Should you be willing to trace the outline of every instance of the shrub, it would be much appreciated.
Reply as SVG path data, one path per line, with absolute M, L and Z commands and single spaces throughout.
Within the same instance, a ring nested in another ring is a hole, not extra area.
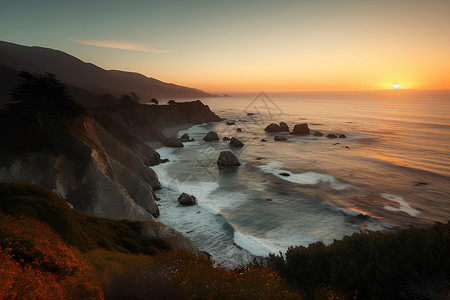
M 298 288 L 304 290 L 309 294 L 313 294 L 316 289 L 325 286 L 331 286 L 351 295 L 356 291 L 363 298 L 380 299 L 423 298 L 438 299 L 448 295 L 448 288 L 450 272 L 450 223 L 445 224 L 437 224 L 427 229 L 421 229 L 413 228 L 395 233 L 378 232 L 358 233 L 326 246 L 322 243 L 318 243 L 305 247 L 290 247 L 285 257 L 281 255 L 271 256 L 268 261 L 269 266 L 287 279 Z

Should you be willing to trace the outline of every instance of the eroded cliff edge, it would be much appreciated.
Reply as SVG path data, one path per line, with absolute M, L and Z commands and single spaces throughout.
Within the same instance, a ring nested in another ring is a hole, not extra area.
M 149 167 L 160 163 L 160 155 L 145 142 L 152 141 L 163 141 L 165 137 L 162 132 L 164 128 L 186 124 L 197 124 L 222 120 L 205 105 L 199 101 L 167 105 L 118 105 L 89 111 L 67 122 L 68 134 L 60 143 L 60 151 L 45 149 L 35 152 L 26 151 L 21 153 L 0 152 L 0 182 L 29 182 L 43 186 L 53 191 L 77 209 L 90 215 L 115 219 L 124 219 L 145 221 L 154 219 L 159 213 L 158 206 L 153 191 L 161 188 L 156 173 Z

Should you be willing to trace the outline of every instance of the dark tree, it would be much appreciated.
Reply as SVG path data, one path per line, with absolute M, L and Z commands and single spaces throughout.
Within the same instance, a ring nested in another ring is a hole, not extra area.
M 11 116 L 21 123 L 29 125 L 38 125 L 43 128 L 49 121 L 59 121 L 66 117 L 72 117 L 82 113 L 86 110 L 81 105 L 75 102 L 69 94 L 65 85 L 58 80 L 55 75 L 50 73 L 42 74 L 33 74 L 23 71 L 19 73 L 20 81 L 18 85 L 11 91 L 12 102 L 7 105 L 6 110 Z
M 155 98 L 152 98 L 151 101 L 153 103 L 157 105 L 158 105 L 159 101 Z
M 176 104 L 176 101 L 174 100 L 169 100 L 168 103 L 168 105 L 171 105 Z

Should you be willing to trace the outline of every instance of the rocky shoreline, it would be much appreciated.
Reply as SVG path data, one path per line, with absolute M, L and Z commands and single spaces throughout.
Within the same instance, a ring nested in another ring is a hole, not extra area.
M 178 128 L 206 122 L 213 122 L 222 120 L 205 105 L 199 101 L 172 104 L 170 105 L 117 105 L 91 110 L 66 123 L 68 134 L 61 142 L 59 153 L 45 149 L 36 152 L 24 151 L 20 153 L 12 153 L 1 149 L 0 162 L 0 182 L 28 182 L 48 188 L 66 201 L 74 208 L 89 215 L 119 220 L 124 219 L 143 221 L 149 221 L 151 225 L 146 231 L 146 236 L 155 236 L 170 240 L 176 247 L 198 254 L 198 249 L 180 233 L 155 221 L 159 211 L 154 191 L 161 188 L 157 175 L 150 167 L 161 162 L 160 155 L 148 144 L 164 142 L 168 138 L 169 128 Z

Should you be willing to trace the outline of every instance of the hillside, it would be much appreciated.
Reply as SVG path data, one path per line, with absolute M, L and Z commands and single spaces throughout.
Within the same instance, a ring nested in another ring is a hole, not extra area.
M 134 92 L 140 96 L 141 100 L 148 101 L 152 98 L 189 98 L 210 97 L 211 95 L 200 90 L 165 82 L 136 73 L 113 70 L 105 70 L 91 63 L 86 63 L 75 57 L 61 51 L 47 48 L 23 46 L 3 41 L 0 41 L 0 65 L 2 65 L 16 71 L 26 71 L 36 73 L 43 73 L 47 72 L 54 73 L 65 84 L 79 88 L 96 95 L 101 95 L 107 93 L 117 97 Z M 14 86 L 3 84 L 0 93 L 0 97 L 5 94 L 4 90 Z

